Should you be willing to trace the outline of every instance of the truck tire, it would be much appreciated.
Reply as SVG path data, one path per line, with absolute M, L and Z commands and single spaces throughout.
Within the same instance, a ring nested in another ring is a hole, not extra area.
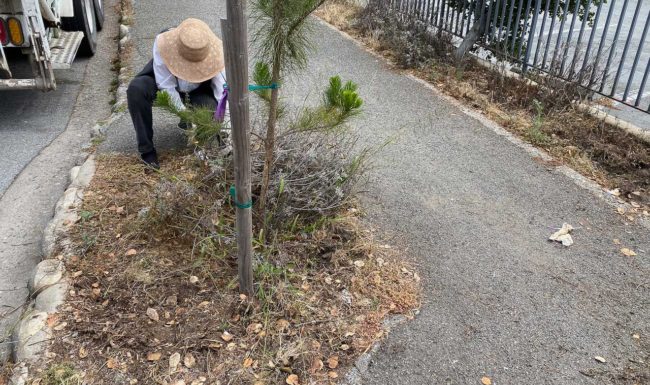
M 78 31 L 83 32 L 85 37 L 79 50 L 80 54 L 88 56 L 93 56 L 97 46 L 98 30 L 93 0 L 73 0 L 74 10 L 74 17 L 62 17 L 62 28 L 67 31 Z
M 103 28 L 105 18 L 104 13 L 104 9 L 103 0 L 93 0 L 94 4 L 94 9 L 96 18 L 97 28 L 100 32 Z

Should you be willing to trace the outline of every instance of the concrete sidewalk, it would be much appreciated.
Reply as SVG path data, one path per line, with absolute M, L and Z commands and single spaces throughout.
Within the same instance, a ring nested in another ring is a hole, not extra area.
M 562 173 L 533 160 L 529 153 L 424 85 L 387 67 L 383 62 L 324 25 L 314 25 L 315 50 L 307 70 L 288 80 L 282 95 L 296 106 L 315 101 L 330 76 L 337 74 L 358 83 L 365 102 L 364 113 L 354 124 L 365 144 L 378 145 L 397 135 L 397 141 L 378 156 L 365 202 L 371 224 L 382 229 L 388 241 L 403 246 L 419 265 L 424 281 L 424 304 L 416 320 L 394 330 L 372 361 L 368 372 L 363 375 L 363 384 L 479 384 L 482 376 L 490 377 L 494 384 L 583 384 L 624 383 L 626 377 L 648 372 L 650 325 L 650 236 L 646 228 L 625 223 L 612 207 Z M 137 45 L 136 70 L 149 59 L 154 34 L 192 15 L 208 21 L 217 32 L 225 3 L 203 0 L 191 2 L 141 0 L 135 3 L 136 17 L 132 32 Z M 135 153 L 135 142 L 130 121 L 126 118 L 114 124 L 100 150 Z M 182 133 L 172 128 L 175 121 L 157 115 L 157 136 L 166 148 L 184 144 Z M 548 236 L 565 222 L 573 224 L 575 244 L 568 249 L 547 241 Z M 635 258 L 622 257 L 614 239 L 640 254 Z M 604 356 L 606 363 L 595 362 L 594 356 Z M 650 379 L 637 377 L 638 384 Z

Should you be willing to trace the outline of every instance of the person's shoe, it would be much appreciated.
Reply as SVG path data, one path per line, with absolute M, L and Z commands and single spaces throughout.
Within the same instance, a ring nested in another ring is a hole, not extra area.
M 141 158 L 142 160 L 147 166 L 157 170 L 160 169 L 160 165 L 158 159 L 157 154 L 155 150 L 152 151 L 144 154 L 141 154 Z

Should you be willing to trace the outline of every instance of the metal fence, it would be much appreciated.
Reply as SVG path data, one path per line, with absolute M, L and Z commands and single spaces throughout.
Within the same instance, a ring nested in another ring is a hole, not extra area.
M 386 0 L 388 5 L 399 12 L 413 16 L 430 25 L 460 38 L 476 33 L 480 36 L 477 43 L 482 49 L 482 55 L 490 59 L 511 63 L 522 71 L 537 71 L 580 84 L 595 93 L 615 100 L 650 114 L 650 85 L 648 80 L 650 69 L 650 43 L 646 42 L 650 25 L 650 0 Z

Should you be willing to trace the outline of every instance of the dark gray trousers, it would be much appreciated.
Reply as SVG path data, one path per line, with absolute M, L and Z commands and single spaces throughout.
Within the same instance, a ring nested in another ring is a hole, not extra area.
M 139 154 L 145 154 L 155 150 L 153 139 L 153 116 L 152 109 L 158 90 L 153 69 L 153 61 L 150 61 L 145 67 L 131 82 L 127 90 L 127 95 L 128 107 L 135 130 Z M 188 97 L 192 106 L 205 107 L 216 109 L 217 103 L 211 85 L 211 81 L 206 81 L 200 85 L 197 89 L 187 94 L 181 93 L 181 97 L 184 101 Z

